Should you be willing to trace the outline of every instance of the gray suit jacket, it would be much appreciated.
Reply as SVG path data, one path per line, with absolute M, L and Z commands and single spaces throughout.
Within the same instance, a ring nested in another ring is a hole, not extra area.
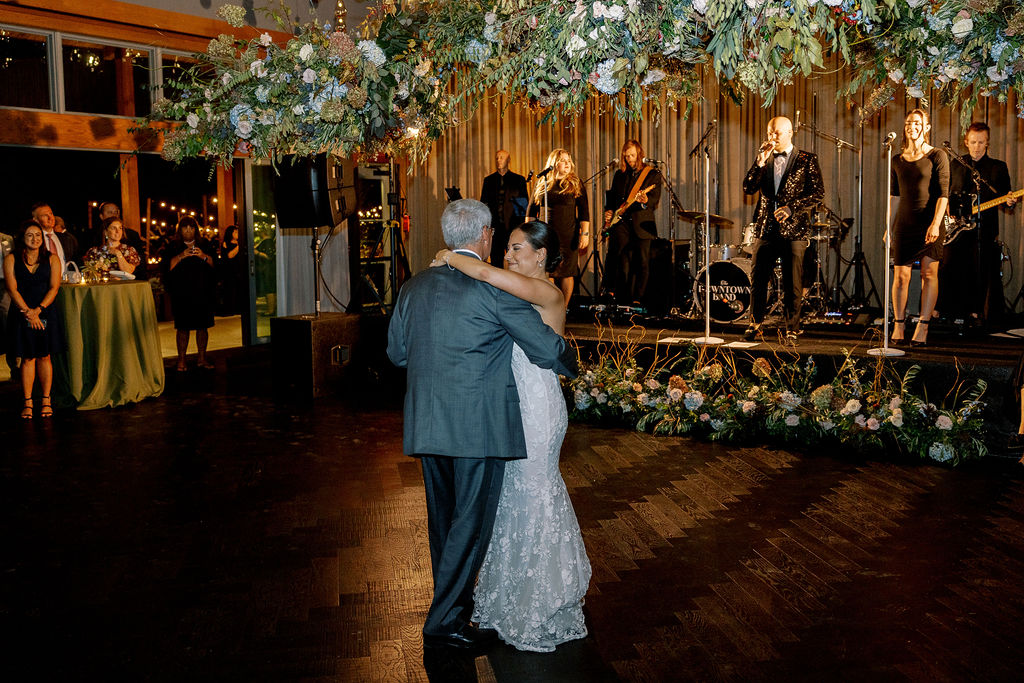
M 526 457 L 526 453 L 519 398 L 511 368 L 511 353 L 514 340 L 535 365 L 574 377 L 576 362 L 566 341 L 544 324 L 535 309 L 528 303 L 447 267 L 427 269 L 403 284 L 389 327 L 387 354 L 395 365 L 408 368 L 404 413 L 404 453 L 411 455 L 439 455 L 452 457 L 513 459 Z

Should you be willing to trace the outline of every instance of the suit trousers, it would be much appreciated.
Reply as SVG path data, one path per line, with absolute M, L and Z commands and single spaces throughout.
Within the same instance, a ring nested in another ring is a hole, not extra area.
M 808 245 L 806 239 L 792 240 L 777 237 L 755 239 L 752 248 L 752 289 L 751 293 L 752 323 L 759 324 L 763 322 L 766 312 L 768 289 L 777 260 L 781 260 L 783 288 L 783 305 L 787 331 L 798 332 L 800 328 L 800 319 L 802 299 L 804 255 Z
M 432 602 L 423 629 L 424 635 L 441 636 L 456 632 L 470 620 L 472 612 L 472 595 L 476 579 L 490 541 L 504 474 L 506 460 L 494 458 L 457 458 L 431 455 L 420 457 L 425 486 L 428 515 L 428 531 L 434 587 Z

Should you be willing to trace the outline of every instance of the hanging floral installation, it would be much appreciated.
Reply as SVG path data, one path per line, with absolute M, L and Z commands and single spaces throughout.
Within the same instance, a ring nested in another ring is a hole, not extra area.
M 1018 114 L 1024 118 L 1024 4 L 1016 0 L 609 0 L 497 0 L 493 2 L 424 0 L 399 10 L 390 3 L 375 11 L 356 39 L 342 26 L 312 23 L 296 27 L 281 13 L 278 21 L 295 36 L 280 46 L 267 34 L 244 41 L 226 33 L 211 41 L 195 66 L 169 84 L 174 99 L 159 101 L 146 123 L 173 121 L 181 123 L 165 133 L 164 155 L 172 160 L 205 155 L 226 163 L 237 153 L 276 158 L 286 154 L 381 152 L 424 159 L 433 140 L 471 114 L 493 88 L 548 117 L 573 115 L 594 98 L 625 119 L 637 119 L 648 97 L 689 106 L 701 99 L 704 76 L 714 74 L 737 101 L 749 91 L 770 104 L 781 86 L 820 71 L 835 57 L 850 70 L 849 94 L 871 91 L 863 116 L 872 116 L 900 93 L 920 98 L 934 88 L 943 104 L 961 104 L 966 118 L 979 97 L 992 96 L 1003 102 L 1016 90 Z M 245 9 L 227 4 L 218 12 L 232 27 L 244 26 Z

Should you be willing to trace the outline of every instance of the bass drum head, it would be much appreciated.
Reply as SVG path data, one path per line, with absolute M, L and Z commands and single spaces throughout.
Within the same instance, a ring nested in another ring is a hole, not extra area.
M 730 261 L 719 261 L 711 263 L 707 268 L 710 282 L 710 317 L 719 322 L 732 322 L 748 314 L 751 303 L 750 261 L 746 259 L 734 259 Z M 705 299 L 705 269 L 701 269 L 697 275 L 694 285 L 694 297 L 698 310 L 703 314 Z

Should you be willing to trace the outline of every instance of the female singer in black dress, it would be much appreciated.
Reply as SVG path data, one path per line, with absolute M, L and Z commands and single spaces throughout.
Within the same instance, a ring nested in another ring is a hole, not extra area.
M 562 262 L 552 276 L 556 285 L 562 290 L 567 308 L 573 292 L 574 278 L 579 274 L 577 250 L 587 250 L 590 238 L 590 223 L 589 206 L 586 190 L 578 176 L 575 163 L 568 151 L 558 148 L 550 153 L 545 166 L 554 170 L 537 180 L 530 205 L 527 212 L 527 221 L 539 218 L 547 223 L 558 235 Z M 547 215 L 542 217 L 547 192 Z
M 165 285 L 170 295 L 176 335 L 176 344 L 178 355 L 177 372 L 185 372 L 187 368 L 185 359 L 191 330 L 195 330 L 198 355 L 197 367 L 208 369 L 214 367 L 207 360 L 208 329 L 214 325 L 213 305 L 215 300 L 214 246 L 199 237 L 197 222 L 191 216 L 179 220 L 176 237 L 165 246 L 161 254 L 161 267 Z
M 58 331 L 59 319 L 52 307 L 60 286 L 61 270 L 59 257 L 43 248 L 43 230 L 34 220 L 25 223 L 15 241 L 13 253 L 7 254 L 3 261 L 4 275 L 12 306 L 9 315 L 9 340 L 13 355 L 21 359 L 20 372 L 24 401 L 21 419 L 33 418 L 33 391 L 35 380 L 39 380 L 41 391 L 40 417 L 47 418 L 53 415 L 50 397 L 52 378 L 51 352 L 56 351 L 61 340 Z
M 920 260 L 921 280 L 921 301 L 920 316 L 911 341 L 912 346 L 927 344 L 928 326 L 938 294 L 938 269 L 943 253 L 944 231 L 943 217 L 948 203 L 950 172 L 946 153 L 929 145 L 927 141 L 930 128 L 928 115 L 922 109 L 915 109 L 908 114 L 905 121 L 901 153 L 893 157 L 891 184 L 892 200 L 899 202 L 892 228 L 892 257 L 895 265 L 892 292 L 895 319 L 891 343 L 898 345 L 905 341 L 905 316 L 913 262 Z

